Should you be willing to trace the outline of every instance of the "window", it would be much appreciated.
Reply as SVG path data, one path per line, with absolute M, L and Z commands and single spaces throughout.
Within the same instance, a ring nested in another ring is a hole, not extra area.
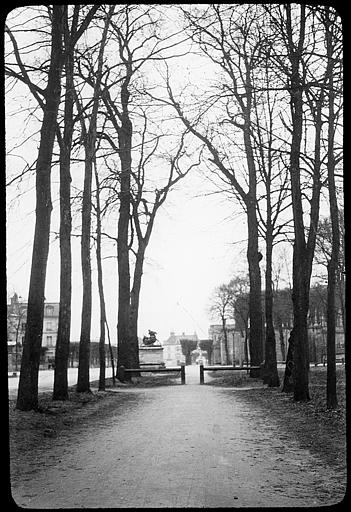
M 46 306 L 45 311 L 47 316 L 53 316 L 54 309 L 53 306 Z
M 26 322 L 22 322 L 21 325 L 21 330 L 23 333 L 26 329 Z
M 47 346 L 50 347 L 52 346 L 52 336 L 47 336 L 46 338 Z
M 48 331 L 52 330 L 52 323 L 51 321 L 47 321 L 46 324 L 46 330 L 50 330 Z

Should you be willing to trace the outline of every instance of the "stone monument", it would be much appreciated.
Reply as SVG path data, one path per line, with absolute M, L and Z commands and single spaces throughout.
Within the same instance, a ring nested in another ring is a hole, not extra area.
M 140 366 L 146 367 L 149 366 L 154 368 L 166 366 L 163 360 L 163 351 L 164 349 L 161 344 L 156 337 L 156 332 L 149 330 L 149 337 L 144 336 L 142 342 L 142 343 L 139 347 L 139 358 Z

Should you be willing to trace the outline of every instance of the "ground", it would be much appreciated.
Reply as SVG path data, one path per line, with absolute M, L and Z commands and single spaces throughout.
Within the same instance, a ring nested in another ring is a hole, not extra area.
M 26 507 L 48 506 L 52 503 L 59 507 L 80 506 L 125 507 L 164 506 L 263 506 L 267 504 L 281 506 L 323 505 L 341 501 L 344 492 L 345 474 L 345 384 L 344 367 L 338 369 L 338 390 L 339 406 L 336 411 L 327 411 L 324 404 L 326 368 L 312 368 L 311 373 L 311 402 L 297 404 L 290 395 L 262 386 L 259 380 L 251 379 L 244 374 L 239 378 L 232 372 L 206 373 L 204 387 L 197 384 L 197 367 L 191 369 L 195 376 L 189 386 L 180 386 L 179 380 L 167 375 L 149 375 L 135 380 L 134 384 L 110 387 L 104 392 L 98 392 L 92 383 L 93 393 L 76 394 L 72 388 L 68 402 L 52 401 L 49 393 L 43 393 L 40 398 L 41 413 L 16 411 L 13 399 L 9 408 L 12 491 L 16 502 Z M 58 476 L 66 476 L 65 482 L 75 482 L 66 497 L 57 491 Z M 104 482 L 113 481 L 110 491 L 91 491 L 99 477 Z M 125 469 L 123 476 L 113 467 L 123 462 Z M 254 486 L 247 490 L 248 480 Z M 48 483 L 44 493 L 43 480 Z
M 258 381 L 251 383 L 252 391 L 245 393 L 245 399 L 251 402 L 256 407 L 260 407 L 267 411 L 269 415 L 299 441 L 300 445 L 315 453 L 329 464 L 342 468 L 345 464 L 346 405 L 345 382 L 345 372 L 344 367 L 338 368 L 337 377 L 338 407 L 334 410 L 327 410 L 326 405 L 326 367 L 316 367 L 311 369 L 310 376 L 311 401 L 307 402 L 294 402 L 292 394 L 282 393 L 280 388 L 254 388 Z M 226 386 L 230 384 L 243 388 L 251 380 L 246 375 L 239 379 L 232 375 L 224 375 L 208 384 Z M 280 370 L 280 380 L 283 381 L 283 371 Z

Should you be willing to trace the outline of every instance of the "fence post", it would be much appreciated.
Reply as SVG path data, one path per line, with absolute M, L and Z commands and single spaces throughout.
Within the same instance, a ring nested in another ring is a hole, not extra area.
M 185 384 L 185 364 L 183 363 L 181 363 L 181 384 Z
M 204 368 L 202 362 L 200 365 L 200 384 L 204 384 Z

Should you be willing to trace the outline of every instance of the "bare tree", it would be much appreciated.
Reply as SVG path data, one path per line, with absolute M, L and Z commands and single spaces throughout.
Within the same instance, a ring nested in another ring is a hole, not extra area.
M 92 186 L 92 171 L 95 158 L 97 135 L 97 122 L 98 110 L 100 99 L 101 83 L 104 63 L 103 59 L 105 47 L 108 36 L 108 31 L 115 6 L 110 6 L 105 18 L 97 60 L 97 66 L 96 75 L 91 74 L 93 83 L 93 94 L 92 109 L 89 118 L 89 125 L 87 130 L 83 119 L 81 116 L 82 132 L 82 136 L 84 144 L 85 156 L 85 161 L 84 184 L 82 206 L 82 227 L 81 250 L 82 273 L 83 285 L 83 295 L 81 321 L 81 329 L 79 351 L 79 364 L 78 371 L 77 392 L 85 392 L 90 391 L 89 371 L 90 359 L 90 340 L 92 297 L 91 294 L 91 256 L 90 251 L 91 229 L 91 212 L 92 204 L 91 200 Z M 77 100 L 81 113 L 82 107 Z M 93 64 L 89 62 L 89 56 L 88 55 L 88 64 Z
M 98 276 L 98 286 L 100 306 L 100 329 L 99 352 L 100 369 L 99 378 L 99 391 L 105 391 L 105 373 L 106 367 L 105 358 L 106 360 L 105 348 L 106 318 L 106 311 L 104 293 L 101 247 L 101 240 L 102 236 L 101 231 L 101 217 L 100 192 L 100 186 L 96 163 L 96 160 L 94 163 L 94 169 L 96 188 L 96 203 L 95 207 L 96 213 L 96 256 Z
M 228 286 L 231 294 L 230 299 L 231 316 L 235 321 L 235 327 L 240 330 L 241 334 L 244 338 L 244 344 L 245 360 L 249 363 L 249 352 L 248 348 L 249 330 L 249 278 L 245 275 L 237 275 L 230 281 Z
M 72 266 L 71 249 L 71 232 L 72 228 L 71 207 L 71 156 L 74 125 L 74 117 L 73 113 L 74 105 L 74 52 L 76 44 L 88 26 L 98 8 L 98 5 L 91 8 L 79 26 L 79 17 L 83 15 L 81 6 L 77 5 L 73 8 L 71 27 L 69 27 L 69 17 L 68 6 L 65 6 L 64 17 L 64 51 L 65 87 L 65 97 L 63 126 L 63 136 L 58 132 L 58 138 L 60 149 L 60 279 L 60 298 L 59 319 L 55 355 L 55 364 L 53 400 L 68 400 L 68 387 L 67 372 L 69 353 L 71 318 L 71 270 Z
M 29 410 L 38 408 L 38 375 L 42 337 L 44 306 L 44 296 L 49 243 L 51 212 L 52 208 L 50 187 L 52 158 L 56 131 L 57 114 L 60 101 L 61 85 L 61 76 L 63 60 L 63 52 L 62 43 L 64 32 L 63 22 L 64 18 L 64 6 L 56 5 L 52 7 L 51 30 L 51 50 L 46 90 L 42 92 L 44 99 L 40 98 L 39 103 L 43 110 L 43 117 L 40 135 L 40 142 L 36 167 L 36 216 L 27 312 L 27 325 L 23 348 L 22 360 L 16 408 L 23 410 Z M 26 81 L 29 88 L 39 99 L 37 87 L 32 83 L 22 62 L 16 41 L 9 28 L 6 32 L 10 35 L 22 79 Z
M 223 284 L 215 289 L 211 300 L 210 313 L 215 317 L 219 317 L 221 321 L 222 327 L 222 334 L 224 343 L 226 362 L 225 360 L 225 364 L 230 364 L 230 360 L 228 343 L 227 320 L 230 316 L 230 313 L 233 300 L 233 291 L 231 287 L 225 284 Z
M 274 90 L 274 74 L 269 70 L 269 49 L 266 58 L 265 78 L 266 86 L 266 91 L 253 94 L 261 96 L 264 103 L 258 110 L 259 98 L 255 102 L 256 125 L 254 137 L 256 138 L 255 151 L 264 192 L 263 197 L 258 198 L 257 205 L 259 224 L 259 231 L 264 239 L 266 247 L 265 276 L 265 362 L 263 369 L 263 381 L 271 387 L 279 387 L 279 380 L 277 368 L 276 345 L 273 315 L 273 281 L 272 277 L 273 251 L 274 245 L 281 241 L 286 232 L 291 219 L 280 219 L 281 214 L 285 212 L 290 206 L 290 190 L 288 184 L 288 177 L 285 154 L 281 147 L 278 151 L 275 147 L 281 144 L 279 132 L 280 127 L 276 120 L 276 111 L 279 103 L 277 94 Z
M 145 136 L 147 128 L 139 130 L 140 119 L 147 124 L 148 118 L 142 107 L 147 97 L 144 91 L 147 87 L 143 82 L 142 68 L 151 62 L 172 57 L 177 34 L 164 35 L 163 40 L 159 34 L 158 12 L 151 6 L 123 6 L 112 23 L 112 36 L 117 48 L 119 59 L 117 72 L 112 67 L 102 88 L 102 95 L 109 124 L 103 136 L 118 155 L 120 167 L 118 173 L 119 194 L 119 207 L 117 245 L 118 271 L 118 322 L 117 326 L 118 346 L 117 375 L 121 366 L 128 368 L 139 368 L 139 356 L 137 336 L 137 324 L 141 278 L 145 252 L 153 226 L 156 212 L 166 199 L 168 191 L 184 174 L 179 168 L 180 153 L 170 165 L 168 184 L 155 187 L 154 197 L 146 197 L 144 188 L 146 163 L 151 158 L 156 148 Z M 131 276 L 133 270 L 130 258 L 131 251 L 135 256 L 133 282 Z M 141 218 L 146 219 L 145 230 L 141 229 Z M 157 145 L 160 135 L 156 134 L 154 138 Z M 138 247 L 133 246 L 135 233 Z M 160 53 L 171 49 L 171 55 Z
M 339 258 L 336 277 L 336 290 L 337 308 L 340 312 L 343 329 L 344 333 L 346 329 L 345 291 L 345 228 L 344 213 L 342 207 L 338 207 L 339 227 L 340 236 L 339 253 Z M 320 220 L 318 227 L 318 233 L 316 241 L 316 249 L 315 260 L 318 265 L 321 265 L 327 269 L 331 255 L 332 241 L 332 229 L 330 217 L 325 217 Z
M 339 217 L 337 196 L 335 178 L 336 161 L 334 152 L 335 140 L 335 127 L 336 117 L 335 110 L 336 96 L 334 82 L 334 75 L 336 71 L 340 72 L 340 66 L 337 66 L 337 61 L 341 61 L 340 56 L 340 46 L 341 32 L 336 22 L 337 18 L 336 13 L 327 6 L 322 14 L 326 35 L 326 47 L 328 62 L 327 66 L 328 88 L 328 159 L 327 163 L 328 173 L 328 184 L 332 238 L 330 258 L 328 264 L 328 285 L 327 310 L 327 407 L 334 410 L 337 406 L 336 378 L 335 341 L 336 317 L 336 288 L 339 260 L 340 233 L 339 224 Z
M 190 36 L 212 63 L 217 66 L 220 78 L 206 98 L 203 94 L 197 103 L 197 112 L 193 115 L 193 97 L 189 104 L 183 99 L 182 107 L 178 102 L 168 82 L 168 96 L 178 115 L 190 131 L 199 138 L 207 149 L 212 172 L 216 168 L 221 178 L 229 184 L 247 216 L 248 234 L 248 246 L 247 253 L 250 281 L 250 349 L 254 364 L 261 364 L 263 357 L 261 287 L 260 261 L 261 257 L 258 247 L 258 238 L 260 230 L 266 242 L 266 365 L 267 379 L 274 385 L 278 385 L 272 312 L 272 291 L 271 264 L 274 239 L 282 234 L 287 221 L 279 221 L 279 214 L 289 206 L 289 189 L 285 170 L 288 151 L 286 143 L 279 133 L 282 122 L 276 112 L 281 106 L 285 84 L 281 84 L 271 64 L 271 47 L 274 43 L 274 36 L 269 29 L 261 30 L 267 20 L 266 11 L 258 6 L 226 6 L 214 5 L 200 9 L 183 8 Z M 245 173 L 240 175 L 238 161 L 240 154 L 245 165 Z M 262 212 L 259 206 L 261 201 L 263 205 Z M 265 191 L 262 195 L 262 182 Z
M 287 80 L 286 88 L 289 94 L 290 106 L 291 127 L 287 128 L 291 135 L 290 156 L 289 166 L 294 227 L 293 270 L 293 291 L 294 325 L 290 338 L 287 369 L 293 366 L 294 400 L 309 400 L 309 388 L 308 384 L 309 366 L 307 320 L 309 304 L 309 291 L 319 215 L 320 194 L 322 183 L 322 168 L 323 110 L 326 94 L 327 77 L 326 68 L 327 56 L 316 50 L 318 37 L 321 33 L 321 27 L 313 7 L 287 5 L 266 7 L 272 27 L 276 29 L 276 43 L 274 47 L 274 61 Z M 306 132 L 309 117 L 313 126 L 314 136 L 313 155 L 309 158 L 309 139 Z M 306 187 L 303 182 L 305 178 L 310 182 L 309 215 L 306 215 Z M 306 230 L 306 219 L 309 219 L 309 226 Z M 306 172 L 303 163 L 308 167 Z M 294 358 L 290 363 L 289 357 Z

